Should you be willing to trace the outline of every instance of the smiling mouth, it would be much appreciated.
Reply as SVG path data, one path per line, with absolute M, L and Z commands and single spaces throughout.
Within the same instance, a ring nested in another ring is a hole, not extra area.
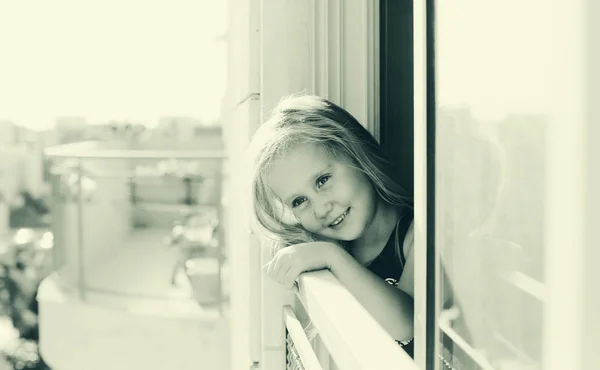
M 350 208 L 349 207 L 346 211 L 330 224 L 329 227 L 335 227 L 341 224 L 346 218 L 349 212 Z

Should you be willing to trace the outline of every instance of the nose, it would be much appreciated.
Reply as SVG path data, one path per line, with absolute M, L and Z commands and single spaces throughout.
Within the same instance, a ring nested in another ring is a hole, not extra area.
M 322 220 L 326 219 L 330 212 L 332 211 L 333 207 L 332 203 L 328 200 L 326 199 L 322 199 L 324 200 L 318 200 L 313 202 L 313 206 L 316 219 Z

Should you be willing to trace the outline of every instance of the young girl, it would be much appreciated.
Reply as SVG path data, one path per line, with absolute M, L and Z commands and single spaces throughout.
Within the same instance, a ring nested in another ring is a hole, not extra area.
M 412 202 L 393 178 L 393 167 L 384 156 L 377 142 L 363 126 L 349 113 L 335 104 L 316 96 L 294 96 L 285 99 L 275 108 L 273 116 L 256 131 L 250 147 L 253 161 L 252 174 L 252 189 L 254 212 L 259 228 L 278 238 L 284 246 L 264 268 L 267 275 L 292 290 L 300 273 L 328 268 L 337 278 L 406 351 L 412 356 L 413 316 L 413 265 Z

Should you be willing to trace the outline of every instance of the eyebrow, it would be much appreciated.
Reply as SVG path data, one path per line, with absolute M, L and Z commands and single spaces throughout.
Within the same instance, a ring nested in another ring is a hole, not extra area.
M 317 172 L 312 176 L 309 179 L 311 183 L 315 182 L 316 180 L 326 172 L 331 169 L 332 165 L 328 164 L 326 167 L 321 170 Z M 291 204 L 291 200 L 292 201 L 299 196 L 296 192 L 285 199 L 284 204 Z

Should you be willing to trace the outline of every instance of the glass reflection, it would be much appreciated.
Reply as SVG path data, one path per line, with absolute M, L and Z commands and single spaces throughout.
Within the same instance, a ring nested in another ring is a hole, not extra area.
M 490 367 L 496 369 L 538 369 L 540 363 L 544 289 L 544 248 L 545 206 L 543 200 L 545 189 L 545 141 L 548 86 L 543 62 L 550 54 L 547 17 L 539 10 L 540 1 L 522 4 L 512 0 L 485 6 L 469 0 L 450 3 L 436 2 L 436 244 L 442 275 L 440 333 L 442 343 L 441 368 L 476 369 Z M 539 27 L 529 27 L 534 16 Z M 507 29 L 507 19 L 512 26 Z

